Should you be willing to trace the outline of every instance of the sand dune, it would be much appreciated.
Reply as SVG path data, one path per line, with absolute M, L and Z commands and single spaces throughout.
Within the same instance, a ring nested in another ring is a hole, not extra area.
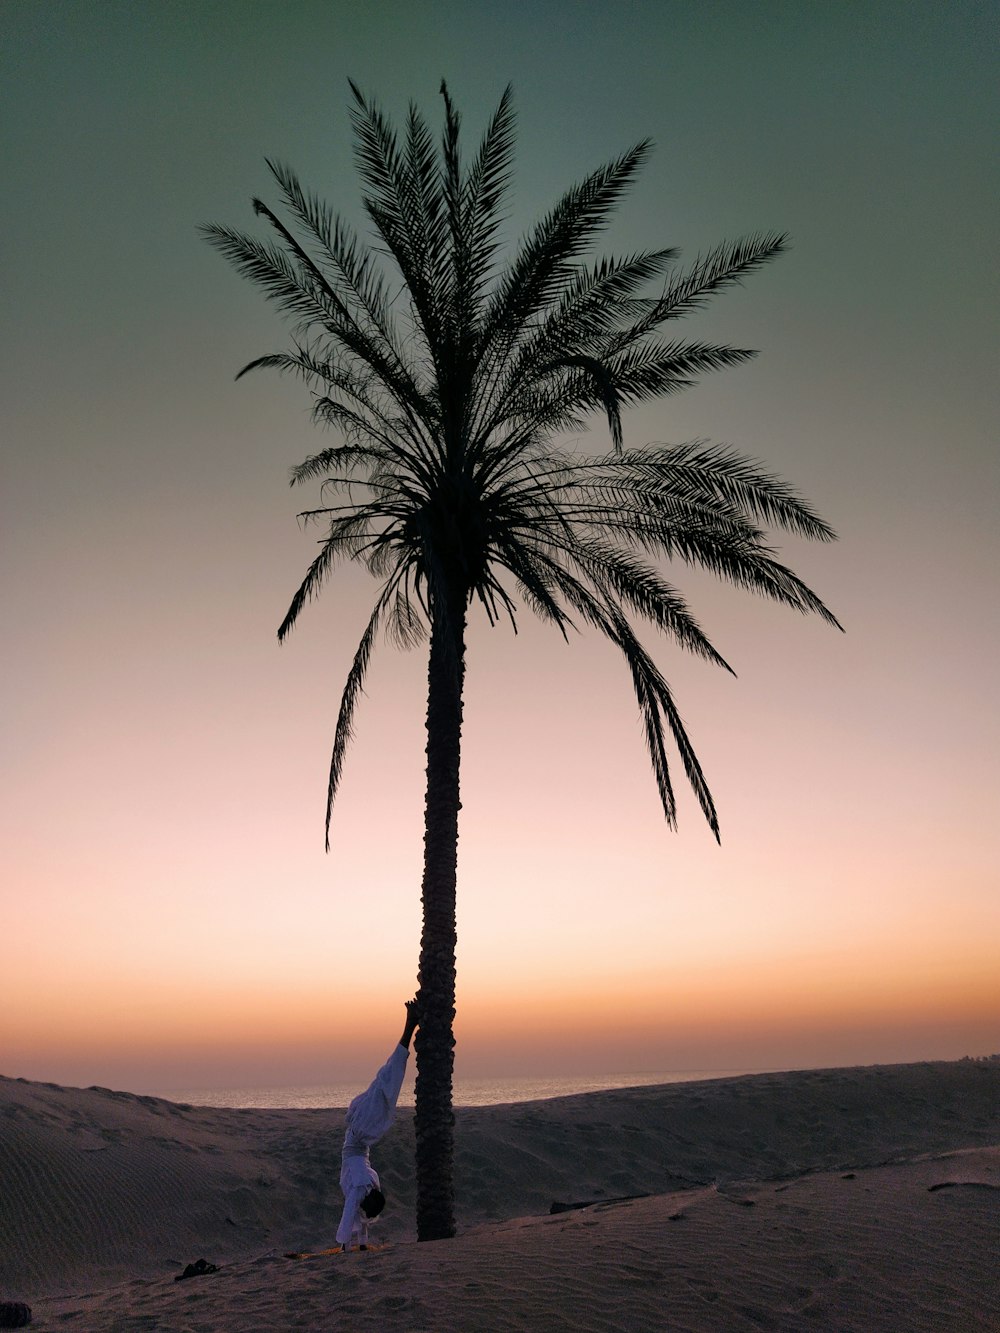
M 461 1234 L 454 1241 L 418 1246 L 412 1238 L 412 1126 L 406 1112 L 376 1155 L 390 1203 L 380 1223 L 381 1250 L 294 1261 L 284 1253 L 330 1246 L 337 1218 L 342 1111 L 241 1111 L 198 1108 L 122 1093 L 0 1079 L 0 1299 L 28 1301 L 37 1328 L 235 1333 L 244 1329 L 462 1330 L 571 1329 L 944 1331 L 1000 1330 L 1000 1062 L 961 1062 L 773 1074 L 616 1091 L 457 1112 L 457 1181 Z M 650 1195 L 549 1216 L 551 1202 Z M 175 1283 L 183 1265 L 201 1256 L 220 1266 L 218 1273 Z

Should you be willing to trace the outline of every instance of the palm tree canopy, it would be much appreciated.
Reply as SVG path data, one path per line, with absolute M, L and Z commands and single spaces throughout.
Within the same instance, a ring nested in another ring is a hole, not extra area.
M 382 584 L 343 694 L 330 771 L 326 835 L 359 693 L 379 631 L 410 647 L 452 606 L 480 602 L 491 623 L 505 616 L 516 626 L 515 596 L 562 632 L 590 624 L 618 646 L 629 668 L 666 819 L 677 823 L 664 734 L 669 730 L 706 818 L 718 838 L 715 806 L 665 679 L 635 635 L 633 621 L 646 621 L 690 651 L 729 670 L 660 568 L 672 560 L 704 567 L 721 578 L 838 625 L 822 601 L 776 558 L 766 527 L 827 541 L 835 534 L 800 496 L 753 461 L 706 441 L 624 448 L 622 408 L 686 388 L 704 372 L 742 363 L 751 350 L 668 337 L 665 327 L 782 253 L 786 237 L 763 233 L 718 246 L 683 270 L 672 248 L 588 261 L 587 254 L 650 151 L 644 141 L 568 190 L 502 264 L 500 228 L 511 177 L 514 125 L 510 88 L 505 91 L 472 161 L 462 160 L 459 116 L 444 85 L 444 131 L 439 146 L 413 104 L 402 137 L 352 83 L 356 159 L 378 248 L 367 248 L 343 220 L 302 187 L 289 167 L 269 160 L 288 222 L 259 199 L 253 205 L 275 234 L 268 242 L 213 224 L 205 235 L 295 323 L 293 349 L 253 360 L 241 373 L 267 367 L 302 375 L 313 391 L 316 419 L 338 429 L 342 440 L 294 468 L 292 482 L 322 479 L 323 506 L 305 515 L 326 525 L 326 534 L 278 632 L 282 640 L 340 559 L 362 560 Z M 598 456 L 558 446 L 559 437 L 583 429 L 595 411 L 607 416 L 612 448 Z

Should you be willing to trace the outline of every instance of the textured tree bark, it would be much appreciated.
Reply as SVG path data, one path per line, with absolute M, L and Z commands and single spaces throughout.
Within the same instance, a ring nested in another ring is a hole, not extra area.
M 423 884 L 422 889 L 423 920 L 418 977 L 421 1019 L 416 1038 L 416 1097 L 415 1124 L 417 1187 L 417 1229 L 420 1242 L 454 1236 L 453 1131 L 452 1079 L 454 1058 L 453 1022 L 455 1013 L 456 896 L 460 752 L 464 666 L 465 598 L 452 598 L 448 615 L 436 615 L 432 629 L 428 674 L 427 753 Z

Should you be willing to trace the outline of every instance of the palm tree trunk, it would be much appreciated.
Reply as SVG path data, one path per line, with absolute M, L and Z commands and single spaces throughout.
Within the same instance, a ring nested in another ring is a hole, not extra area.
M 420 1025 L 416 1038 L 416 1108 L 417 1229 L 420 1242 L 454 1236 L 453 1133 L 452 1079 L 454 1056 L 456 893 L 460 752 L 464 666 L 465 598 L 456 594 L 434 615 L 428 668 L 427 753 L 423 884 L 422 889 L 423 921 L 419 968 Z

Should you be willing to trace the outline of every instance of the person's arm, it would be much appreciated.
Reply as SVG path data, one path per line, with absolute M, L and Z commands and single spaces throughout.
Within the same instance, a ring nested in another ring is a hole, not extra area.
M 348 1121 L 351 1131 L 369 1147 L 384 1135 L 393 1122 L 397 1102 L 404 1077 L 412 1035 L 419 1023 L 419 1010 L 416 999 L 406 1002 L 406 1023 L 399 1041 L 367 1090 L 354 1099 L 348 1109 Z
M 414 999 L 405 1002 L 406 1020 L 403 1032 L 400 1038 L 399 1045 L 408 1050 L 414 1032 L 420 1021 L 418 1000 L 415 996 Z
M 336 1235 L 337 1242 L 345 1248 L 349 1248 L 353 1232 L 358 1223 L 361 1202 L 368 1189 L 360 1186 L 350 1186 L 345 1193 L 345 1199 L 343 1211 Z

